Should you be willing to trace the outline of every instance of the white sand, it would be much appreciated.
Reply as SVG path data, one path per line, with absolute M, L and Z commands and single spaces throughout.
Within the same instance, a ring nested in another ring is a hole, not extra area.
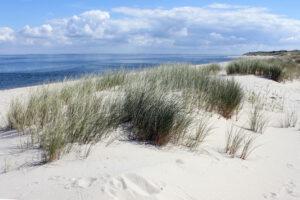
M 271 199 L 290 200 L 300 199 L 300 129 L 299 124 L 294 128 L 279 128 L 280 120 L 284 112 L 282 108 L 296 110 L 299 116 L 300 104 L 300 81 L 281 83 L 253 76 L 232 76 L 249 92 L 253 91 L 261 94 L 269 105 L 269 115 L 270 125 L 262 135 L 258 134 L 257 144 L 261 145 L 250 156 L 248 160 L 243 160 L 236 158 L 230 158 L 222 152 L 225 144 L 225 137 L 226 127 L 232 123 L 246 127 L 246 119 L 249 112 L 249 105 L 245 104 L 238 121 L 232 120 L 225 120 L 213 115 L 214 131 L 197 151 L 191 152 L 184 148 L 170 146 L 162 148 L 157 148 L 124 141 L 116 141 L 107 147 L 105 141 L 96 145 L 88 158 L 84 159 L 75 152 L 70 153 L 59 160 L 49 164 L 34 166 L 39 159 L 39 150 L 22 150 L 20 141 L 23 139 L 13 132 L 6 132 L 0 133 L 0 172 L 5 172 L 0 175 L 0 199 L 5 198 L 25 200 L 51 200 L 80 199 L 88 200 L 92 199 L 149 200 L 155 199 L 166 200 L 249 200 Z M 2 116 L 6 115 L 10 100 L 15 97 L 25 98 L 33 88 L 20 88 L 0 92 L 0 109 Z

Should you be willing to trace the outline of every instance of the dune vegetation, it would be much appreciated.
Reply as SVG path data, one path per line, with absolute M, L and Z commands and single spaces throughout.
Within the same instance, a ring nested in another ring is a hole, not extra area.
M 255 148 L 256 137 L 244 132 L 263 133 L 268 123 L 265 113 L 264 105 L 258 96 L 251 96 L 248 101 L 240 84 L 228 76 L 218 76 L 222 70 L 219 64 L 210 64 L 199 67 L 187 64 L 167 64 L 136 71 L 119 71 L 100 75 L 86 76 L 77 80 L 69 80 L 53 85 L 45 85 L 32 92 L 26 100 L 15 99 L 11 103 L 7 116 L 8 128 L 17 130 L 21 134 L 30 136 L 29 148 L 33 147 L 41 149 L 44 162 L 50 162 L 58 159 L 66 153 L 70 152 L 74 145 L 86 145 L 90 148 L 95 144 L 111 136 L 115 130 L 121 130 L 122 137 L 128 140 L 156 146 L 163 146 L 169 144 L 181 145 L 194 150 L 204 141 L 214 128 L 208 116 L 216 115 L 225 119 L 231 119 L 235 114 L 236 118 L 243 105 L 246 101 L 251 107 L 247 116 L 245 128 L 232 127 L 227 130 L 226 146 L 224 152 L 231 157 L 247 158 Z M 254 74 L 278 81 L 282 80 L 286 71 L 282 66 L 269 64 L 276 61 L 251 59 L 253 60 L 239 60 L 231 62 L 226 68 L 227 74 Z M 295 126 L 294 114 L 290 114 L 282 121 L 283 127 Z
M 219 64 L 211 64 L 200 67 L 187 64 L 168 64 L 137 71 L 120 71 L 99 75 L 87 76 L 77 80 L 70 80 L 54 85 L 45 85 L 32 92 L 26 100 L 15 99 L 11 104 L 7 116 L 8 128 L 17 130 L 20 134 L 29 135 L 31 139 L 28 147 L 37 147 L 41 149 L 44 162 L 49 162 L 56 160 L 72 149 L 74 145 L 87 145 L 91 147 L 98 142 L 110 136 L 113 132 L 121 127 L 123 136 L 129 140 L 159 146 L 163 146 L 169 144 L 182 145 L 192 149 L 197 148 L 206 138 L 213 128 L 208 116 L 212 114 L 228 119 L 238 114 L 244 101 L 244 92 L 239 83 L 229 77 L 217 75 L 222 70 Z M 251 59 L 253 60 L 240 60 L 231 62 L 226 68 L 227 74 L 256 74 L 277 81 L 282 80 L 284 70 L 276 65 L 270 65 L 273 61 Z M 244 133 L 241 129 L 232 128 L 228 130 L 225 152 L 231 156 L 246 159 L 252 151 L 255 138 Z M 267 125 L 267 121 L 261 101 L 256 97 L 249 101 L 251 108 L 248 117 L 248 124 L 245 130 L 262 133 Z
M 261 76 L 275 81 L 279 81 L 281 80 L 283 75 L 283 71 L 282 68 L 277 65 L 273 63 L 270 63 L 264 60 L 241 59 L 241 60 L 236 61 L 232 62 L 227 66 L 226 70 L 227 74 L 243 74 L 241 75 L 251 74 Z
M 31 94 L 26 102 L 16 99 L 12 102 L 7 117 L 8 127 L 14 129 L 23 134 L 29 134 L 31 138 L 31 146 L 42 148 L 44 161 L 48 162 L 58 159 L 72 148 L 73 144 L 79 144 L 92 145 L 105 138 L 115 129 L 121 127 L 129 140 L 134 140 L 160 146 L 170 143 L 188 146 L 192 148 L 198 146 L 211 131 L 209 121 L 204 117 L 198 121 L 193 118 L 193 113 L 197 110 L 219 114 L 226 118 L 231 118 L 238 110 L 244 95 L 240 85 L 233 80 L 216 76 L 215 75 L 221 68 L 216 64 L 208 65 L 203 68 L 199 68 L 186 64 L 173 64 L 160 66 L 135 72 L 126 72 L 122 71 L 99 76 L 90 76 L 74 81 L 67 81 L 56 87 L 44 86 Z M 191 127 L 198 127 L 193 129 L 191 134 Z
M 299 51 L 279 51 L 277 52 L 256 52 L 245 54 L 246 55 L 275 56 L 274 57 L 263 59 L 242 59 L 232 62 L 227 66 L 226 70 L 227 74 L 243 74 L 241 75 L 251 74 L 259 76 L 270 79 L 276 81 L 288 80 L 299 79 L 300 77 L 300 55 Z

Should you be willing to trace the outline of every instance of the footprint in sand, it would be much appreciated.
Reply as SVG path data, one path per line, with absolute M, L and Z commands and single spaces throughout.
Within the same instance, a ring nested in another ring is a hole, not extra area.
M 293 181 L 290 181 L 285 184 L 279 189 L 279 192 L 272 192 L 267 195 L 264 195 L 264 198 L 269 199 L 288 199 L 286 198 L 291 197 L 297 199 L 300 197 L 300 193 L 295 190 L 296 185 L 295 185 Z
M 290 163 L 288 163 L 286 164 L 287 168 L 291 168 L 289 169 L 294 168 L 294 165 Z
M 50 177 L 49 180 L 54 181 L 62 181 L 66 179 L 65 177 L 59 176 L 53 176 L 55 177 Z
M 284 197 L 284 195 L 289 195 L 295 197 L 300 197 L 300 196 L 299 192 L 295 191 L 295 188 L 296 186 L 293 181 L 290 181 L 285 184 L 283 186 L 280 191 L 280 195 L 281 193 Z
M 91 177 L 87 178 L 71 178 L 73 179 L 69 180 L 69 183 L 65 185 L 65 189 L 78 188 L 86 189 L 87 188 L 91 187 L 97 180 L 97 178 Z
M 177 158 L 176 163 L 180 165 L 184 164 L 184 161 L 180 159 L 178 159 Z
M 101 188 L 101 192 L 107 191 L 113 196 L 118 196 L 118 194 L 128 194 L 136 196 L 136 197 L 149 196 L 155 195 L 159 193 L 164 189 L 165 185 L 163 184 L 156 184 L 152 182 L 141 176 L 134 173 L 129 173 L 131 174 L 126 174 L 122 176 L 114 178 L 110 181 L 109 180 L 108 184 Z

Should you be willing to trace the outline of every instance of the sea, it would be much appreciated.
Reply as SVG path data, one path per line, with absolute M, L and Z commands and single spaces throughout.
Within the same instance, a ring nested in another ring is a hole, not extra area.
M 32 86 L 47 83 L 60 81 L 66 79 L 76 79 L 88 74 L 101 74 L 121 70 L 135 70 L 152 67 L 160 64 L 171 63 L 185 63 L 198 64 L 220 62 L 233 60 L 233 58 L 223 55 L 172 54 L 36 54 L 32 55 L 0 55 L 0 90 L 11 89 L 21 87 Z

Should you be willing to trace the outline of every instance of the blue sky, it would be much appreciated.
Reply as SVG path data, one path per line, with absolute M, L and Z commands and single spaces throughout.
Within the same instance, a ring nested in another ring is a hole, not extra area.
M 219 53 L 237 54 L 249 51 L 257 50 L 296 49 L 300 43 L 300 14 L 298 10 L 300 6 L 300 1 L 292 0 L 281 1 L 261 0 L 226 0 L 219 1 L 197 0 L 150 0 L 146 1 L 130 0 L 113 0 L 109 1 L 93 0 L 78 1 L 62 0 L 0 0 L 0 54 L 27 53 Z

